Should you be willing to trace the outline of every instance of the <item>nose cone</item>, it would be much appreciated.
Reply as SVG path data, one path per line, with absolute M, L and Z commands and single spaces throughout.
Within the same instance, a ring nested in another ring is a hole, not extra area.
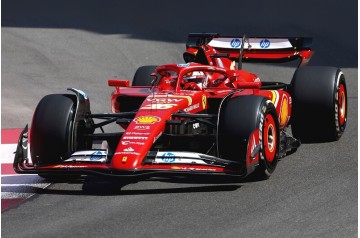
M 191 105 L 192 99 L 190 96 L 179 95 L 157 94 L 159 95 L 151 95 L 146 98 L 139 109 L 137 114 L 133 121 L 128 126 L 120 140 L 113 158 L 112 159 L 111 166 L 116 169 L 127 170 L 135 169 L 140 167 L 143 160 L 154 143 L 161 135 L 165 128 L 166 121 L 171 118 L 172 114 Z

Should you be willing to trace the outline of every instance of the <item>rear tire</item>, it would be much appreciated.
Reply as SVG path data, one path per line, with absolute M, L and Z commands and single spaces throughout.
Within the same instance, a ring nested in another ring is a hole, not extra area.
M 55 164 L 61 162 L 69 156 L 72 152 L 72 135 L 73 125 L 76 103 L 76 96 L 68 94 L 53 94 L 43 97 L 37 106 L 33 117 L 30 134 L 31 142 L 31 157 L 34 164 L 39 165 Z
M 139 67 L 135 73 L 134 78 L 133 76 L 132 86 L 151 86 L 154 79 L 154 77 L 150 75 L 153 73 L 155 73 L 156 66 L 150 65 L 152 66 L 143 66 Z
M 347 98 L 345 78 L 341 70 L 333 67 L 311 67 L 307 66 L 296 70 L 291 83 L 291 93 L 293 101 L 293 109 L 291 121 L 292 132 L 294 137 L 304 143 L 321 142 L 327 142 L 339 140 L 345 130 L 347 118 Z
M 221 110 L 218 132 L 219 136 L 218 145 L 220 157 L 225 159 L 239 162 L 244 164 L 244 168 L 247 164 L 245 160 L 250 159 L 251 150 L 250 145 L 251 136 L 254 131 L 259 130 L 260 156 L 259 165 L 255 171 L 255 176 L 259 179 L 266 179 L 271 176 L 275 169 L 279 158 L 279 141 L 280 141 L 278 117 L 274 105 L 266 98 L 252 95 L 250 96 L 241 96 L 234 98 L 227 102 Z M 252 172 L 247 168 L 246 175 Z

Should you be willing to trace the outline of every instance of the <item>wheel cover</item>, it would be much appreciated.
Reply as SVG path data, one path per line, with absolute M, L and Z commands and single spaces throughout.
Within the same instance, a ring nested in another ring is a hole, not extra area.
M 346 118 L 346 109 L 347 111 L 346 104 L 346 99 L 345 88 L 343 84 L 340 84 L 338 92 L 338 114 L 339 122 L 340 126 L 343 126 L 345 122 Z
M 276 131 L 276 125 L 274 120 L 271 114 L 267 114 L 265 118 L 264 125 L 263 136 L 264 140 L 263 143 L 265 158 L 267 161 L 271 163 L 274 159 L 276 154 L 277 136 Z

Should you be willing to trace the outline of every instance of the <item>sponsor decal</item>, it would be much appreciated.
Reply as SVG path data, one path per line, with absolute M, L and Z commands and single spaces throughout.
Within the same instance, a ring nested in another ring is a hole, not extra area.
M 264 154 L 264 149 L 262 141 L 263 141 L 263 131 L 264 119 L 264 115 L 266 111 L 266 106 L 264 105 L 262 109 L 262 112 L 260 116 L 259 131 L 260 132 L 259 135 L 259 141 L 261 148 L 260 153 L 260 157 L 263 161 L 265 159 L 264 155 L 263 152 Z M 272 101 L 268 100 L 266 102 L 267 106 L 268 104 L 272 104 Z
M 58 165 L 54 166 L 54 168 L 87 168 L 87 166 L 81 165 Z
M 147 140 L 148 138 L 149 137 L 134 136 L 126 136 L 121 139 L 127 140 L 125 139 L 130 140 Z
M 206 109 L 207 100 L 206 95 L 203 95 L 202 98 L 202 105 L 203 109 Z
M 159 117 L 155 116 L 140 116 L 136 118 L 133 120 L 137 123 L 135 124 L 153 124 L 157 122 L 159 122 L 162 120 Z
M 150 132 L 127 132 L 124 134 L 129 135 L 150 135 Z
M 216 171 L 216 169 L 206 168 L 194 168 L 190 167 L 189 170 L 196 171 L 212 171 L 210 172 Z
M 236 38 L 232 39 L 230 42 L 230 46 L 233 48 L 240 48 L 241 44 L 241 43 L 240 39 Z
M 184 109 L 185 112 L 188 112 L 196 109 L 200 107 L 200 104 L 198 103 L 196 104 L 195 104 Z
M 171 169 L 178 170 L 184 170 L 199 171 L 207 171 L 212 172 L 216 171 L 216 169 L 206 168 L 197 168 L 182 166 L 172 166 Z
M 188 101 L 188 105 L 189 107 L 192 103 L 192 99 L 191 96 L 181 95 L 173 95 L 168 94 L 164 95 L 154 95 L 153 99 L 154 98 L 163 98 L 170 99 L 168 98 L 187 99 Z
M 102 151 L 95 151 L 90 157 L 90 161 L 97 161 L 102 159 L 104 155 Z
M 244 42 L 244 49 L 270 49 L 268 48 L 275 49 L 282 49 L 291 48 L 293 47 L 289 40 L 285 38 L 281 39 L 275 38 L 271 39 L 271 41 L 268 39 L 254 38 L 250 38 L 248 39 L 251 44 L 247 43 L 249 42 Z M 209 43 L 210 46 L 217 48 L 235 49 L 241 47 L 241 39 L 231 38 L 213 38 Z M 238 39 L 240 42 L 236 43 Z
M 271 44 L 269 40 L 268 39 L 264 39 L 260 41 L 260 47 L 265 49 L 268 48 L 269 48 L 270 44 Z
M 130 152 L 124 151 L 122 152 L 116 152 L 115 155 L 140 155 L 140 153 L 136 152 Z
M 190 158 L 195 160 L 197 159 L 201 159 L 200 155 L 198 153 L 190 152 L 158 152 L 156 156 L 156 158 L 161 158 L 164 154 L 165 153 L 170 153 L 174 155 L 175 157 L 180 158 Z
M 182 167 L 176 166 L 172 166 L 171 169 L 178 170 L 182 169 Z
M 288 120 L 289 113 L 288 110 L 289 105 L 288 103 L 288 99 L 286 95 L 284 94 L 282 102 L 280 109 L 280 113 L 279 118 L 280 125 L 281 127 L 285 126 Z
M 146 100 L 150 102 L 154 102 L 167 103 L 179 102 L 184 99 L 176 98 L 147 98 Z
M 139 126 L 135 126 L 134 129 L 137 130 L 149 130 L 150 128 L 150 126 L 149 126 L 137 125 Z
M 73 153 L 70 157 L 71 158 L 66 159 L 65 162 L 72 162 L 76 161 L 83 162 L 105 162 L 106 160 L 107 152 L 104 150 L 98 150 L 96 151 L 92 150 L 88 150 L 86 151 L 78 151 Z
M 260 134 L 259 132 L 259 141 L 261 148 L 260 158 L 263 160 L 265 159 L 263 154 L 263 150 L 264 150 L 262 141 L 263 139 L 263 130 L 264 114 L 262 114 L 266 112 L 264 110 L 260 117 L 259 130 Z
M 169 163 L 188 164 L 207 164 L 201 158 L 199 154 L 190 152 L 158 152 L 155 159 L 154 163 Z
M 122 159 L 122 163 L 124 164 L 125 162 L 126 164 L 127 158 L 125 155 Z
M 138 145 L 145 145 L 145 143 L 144 142 L 132 141 L 121 141 L 121 144 L 124 145 L 131 145 L 129 144 Z
M 131 147 L 127 147 L 129 148 L 124 149 L 124 151 L 131 152 L 135 150 Z
M 171 152 L 165 152 L 167 153 L 163 153 L 162 157 L 161 155 L 161 160 L 166 163 L 170 163 L 175 162 L 175 155 Z
M 182 64 L 177 64 L 178 67 L 187 67 L 191 64 L 187 63 L 185 64 L 186 63 L 180 63 Z
M 157 110 L 155 109 L 162 110 L 169 109 L 175 106 L 177 106 L 177 104 L 170 104 L 156 103 L 152 103 L 154 104 L 149 104 L 144 106 L 139 109 Z

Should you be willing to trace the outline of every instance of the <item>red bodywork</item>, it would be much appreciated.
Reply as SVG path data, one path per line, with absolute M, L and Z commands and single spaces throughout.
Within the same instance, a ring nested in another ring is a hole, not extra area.
M 171 83 L 174 87 L 167 83 L 165 77 L 161 78 L 157 88 L 144 90 L 144 88 L 132 88 L 116 86 L 111 98 L 112 104 L 113 112 L 121 112 L 121 106 L 117 102 L 118 96 L 142 96 L 146 98 L 141 106 L 134 121 L 127 127 L 123 136 L 116 150 L 117 152 L 112 160 L 111 167 L 118 169 L 174 169 L 174 165 L 148 165 L 142 166 L 142 161 L 156 139 L 164 132 L 166 120 L 170 119 L 172 114 L 185 109 L 189 113 L 199 113 L 207 109 L 208 106 L 207 101 L 212 98 L 223 98 L 233 90 L 236 89 L 244 89 L 233 96 L 246 95 L 257 95 L 266 97 L 273 102 L 277 111 L 281 128 L 285 128 L 288 124 L 291 113 L 291 96 L 285 90 L 260 90 L 261 84 L 259 77 L 257 75 L 241 70 L 227 70 L 214 66 L 206 66 L 195 63 L 190 63 L 186 66 L 173 64 L 160 66 L 156 69 L 158 73 L 170 70 L 178 73 L 178 77 L 175 82 Z M 208 83 L 212 86 L 198 91 L 182 90 L 180 79 L 190 71 L 206 71 L 215 74 L 226 74 L 227 78 L 218 84 Z M 124 141 L 130 141 L 132 149 L 137 152 L 129 152 L 125 150 L 129 148 L 130 143 L 124 143 Z M 138 122 L 136 118 L 148 118 L 148 121 Z M 227 85 L 225 82 L 228 78 L 232 82 Z M 224 172 L 222 169 L 217 168 L 214 171 Z M 207 169 L 209 168 L 200 166 L 199 168 Z M 259 162 L 254 159 L 253 163 Z M 143 126 L 140 130 L 139 126 Z
M 171 157 L 166 157 L 170 152 L 161 150 L 153 151 L 156 155 L 150 164 L 145 162 L 154 144 L 166 131 L 168 121 L 175 119 L 173 115 L 180 111 L 190 114 L 201 114 L 208 111 L 213 106 L 210 102 L 214 99 L 221 99 L 234 92 L 231 97 L 242 95 L 256 95 L 265 97 L 273 103 L 278 114 L 280 131 L 287 127 L 291 116 L 292 104 L 292 98 L 285 88 L 273 89 L 264 89 L 260 78 L 255 74 L 242 70 L 235 69 L 235 61 L 241 54 L 238 49 L 232 49 L 213 47 L 210 43 L 194 47 L 188 45 L 185 54 L 196 57 L 200 50 L 205 56 L 207 63 L 191 62 L 184 64 L 170 64 L 158 66 L 154 75 L 154 86 L 136 87 L 130 87 L 130 80 L 109 80 L 109 86 L 116 87 L 111 96 L 111 109 L 113 113 L 121 113 L 128 104 L 118 98 L 141 98 L 143 101 L 138 109 L 134 118 L 130 123 L 119 124 L 125 130 L 121 137 L 110 161 L 106 163 L 101 163 L 70 161 L 55 165 L 41 166 L 35 168 L 17 166 L 18 172 L 34 171 L 65 172 L 75 171 L 81 173 L 91 172 L 106 175 L 127 174 L 149 172 L 155 172 L 213 173 L 239 175 L 243 175 L 237 166 L 223 166 L 212 163 L 206 163 L 198 159 L 197 153 L 194 154 L 194 158 L 182 163 L 177 163 Z M 292 48 L 291 49 L 266 51 L 244 49 L 242 59 L 263 59 L 272 60 L 299 57 L 302 63 L 308 61 L 312 53 L 310 49 L 297 50 Z M 250 160 L 250 154 L 259 141 L 259 130 L 255 130 L 252 134 L 248 147 L 246 166 L 256 166 L 259 162 L 259 154 Z M 189 75 L 194 75 L 194 72 L 203 72 L 195 77 L 206 79 L 206 84 L 203 83 L 201 88 L 193 87 L 187 88 L 185 80 Z M 220 55 L 226 53 L 226 58 Z

